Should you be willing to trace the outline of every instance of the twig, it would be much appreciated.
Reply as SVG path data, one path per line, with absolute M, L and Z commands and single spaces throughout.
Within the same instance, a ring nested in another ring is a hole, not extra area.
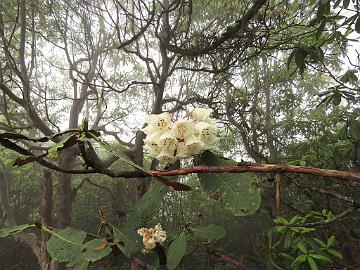
M 357 208 L 360 208 L 360 201 L 343 195 L 342 194 L 326 190 L 322 188 L 318 188 L 307 185 L 302 184 L 298 183 L 300 182 L 294 181 L 295 184 L 300 187 L 309 189 L 313 191 L 328 195 L 343 201 L 345 201 L 349 203 L 353 206 Z
M 336 221 L 342 219 L 342 218 L 347 216 L 352 213 L 356 210 L 356 208 L 350 207 L 338 215 L 328 220 L 324 220 L 313 222 L 309 222 L 304 224 L 303 226 L 306 227 L 311 227 L 315 226 L 326 225 L 328 224 Z
M 230 264 L 232 264 L 235 269 L 244 270 L 251 270 L 250 268 L 244 265 L 238 261 L 228 256 L 221 252 L 214 250 L 213 252 L 209 252 L 212 254 L 216 256 L 222 260 Z

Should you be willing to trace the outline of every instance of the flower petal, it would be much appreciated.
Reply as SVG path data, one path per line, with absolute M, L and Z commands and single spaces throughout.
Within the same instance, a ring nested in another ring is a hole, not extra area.
M 187 137 L 192 134 L 194 125 L 192 121 L 184 119 L 178 119 L 174 124 L 173 129 L 172 127 L 172 132 L 176 138 L 181 139 L 185 139 L 183 138 Z
M 185 144 L 187 151 L 190 156 L 194 155 L 199 154 L 205 150 L 204 147 L 203 143 L 201 142 L 197 136 L 193 135 L 191 136 L 190 136 L 185 140 Z
M 210 114 L 211 114 L 213 110 L 212 109 L 200 108 L 195 108 L 192 112 L 191 114 L 193 119 L 196 121 L 206 121 L 210 118 Z
M 150 126 L 157 129 L 162 131 L 167 130 L 170 122 L 171 122 L 172 116 L 170 113 L 166 112 L 165 113 L 157 114 L 152 114 L 147 116 L 145 120 L 149 127 Z
M 197 131 L 199 138 L 204 144 L 205 145 L 210 146 L 214 144 L 218 141 L 218 139 L 215 133 L 215 130 L 214 125 L 210 124 L 206 122 L 199 122 L 195 124 L 195 128 Z M 205 148 L 209 149 L 206 147 L 205 147 Z

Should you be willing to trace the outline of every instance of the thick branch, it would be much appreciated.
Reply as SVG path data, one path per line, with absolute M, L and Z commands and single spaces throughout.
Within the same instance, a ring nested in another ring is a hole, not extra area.
M 330 177 L 346 181 L 355 181 L 360 182 L 360 174 L 350 172 L 328 169 L 324 169 L 313 167 L 298 166 L 282 164 L 270 164 L 248 163 L 244 164 L 243 161 L 236 166 L 194 166 L 173 170 L 150 170 L 146 172 L 142 171 L 121 171 L 111 170 L 103 166 L 100 161 L 93 165 L 89 160 L 85 160 L 86 164 L 90 165 L 94 169 L 86 170 L 73 170 L 60 167 L 44 159 L 43 156 L 39 156 L 35 157 L 33 153 L 26 149 L 7 139 L 0 138 L 0 144 L 7 148 L 26 156 L 33 156 L 35 161 L 48 168 L 61 172 L 72 174 L 79 174 L 100 173 L 115 178 L 123 177 L 124 178 L 143 178 L 151 176 L 158 177 L 175 176 L 191 174 L 192 173 L 243 173 L 247 172 L 262 173 L 267 173 L 271 172 L 278 173 L 300 173 L 325 177 Z M 83 158 L 88 159 L 87 155 L 83 154 Z
M 360 174 L 342 171 L 333 170 L 310 167 L 298 166 L 282 164 L 261 164 L 256 163 L 252 164 L 248 164 L 235 166 L 199 166 L 187 167 L 176 170 L 162 171 L 149 171 L 153 174 L 159 176 L 167 176 L 186 175 L 192 173 L 242 173 L 246 172 L 265 173 L 271 172 L 280 173 L 291 173 L 289 172 L 307 174 L 325 177 L 331 177 L 347 181 L 360 181 Z
M 333 170 L 299 166 L 275 164 L 249 164 L 251 165 L 227 166 L 201 166 L 185 167 L 180 169 L 164 171 L 158 170 L 151 170 L 147 172 L 154 176 L 174 176 L 185 175 L 193 173 L 244 173 L 246 172 L 263 173 L 273 172 L 278 173 L 300 173 L 325 177 L 330 177 L 346 181 L 355 181 L 360 182 L 360 175 L 355 173 Z M 86 170 L 76 170 L 64 169 L 52 164 L 43 160 L 37 161 L 44 166 L 62 172 L 74 174 L 83 174 L 98 173 L 107 175 L 113 178 L 142 178 L 149 177 L 149 174 L 141 171 L 116 171 L 107 169 L 101 170 L 94 169 Z

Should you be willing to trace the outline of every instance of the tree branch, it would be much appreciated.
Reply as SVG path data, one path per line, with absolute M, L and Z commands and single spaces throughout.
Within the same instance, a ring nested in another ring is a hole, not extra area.
M 335 198 L 339 200 L 345 201 L 349 203 L 353 206 L 357 208 L 360 208 L 360 200 L 357 200 L 347 196 L 321 188 L 311 187 L 313 186 L 308 185 L 304 185 L 296 181 L 293 182 L 298 186 L 302 188 L 310 189 L 311 190 L 319 193 L 328 195 Z
M 167 49 L 175 53 L 185 56 L 191 56 L 193 57 L 203 55 L 212 51 L 219 47 L 228 40 L 234 37 L 238 33 L 243 31 L 246 27 L 250 20 L 257 14 L 260 9 L 266 2 L 266 0 L 256 0 L 253 6 L 245 13 L 241 19 L 239 19 L 233 27 L 228 27 L 226 32 L 219 37 L 215 39 L 213 43 L 206 47 L 200 48 L 184 48 L 178 47 L 174 45 L 169 45 Z
M 153 10 L 150 13 L 150 17 L 147 21 L 146 25 L 140 29 L 138 33 L 136 33 L 129 39 L 125 41 L 122 41 L 120 45 L 116 48 L 119 49 L 121 49 L 131 44 L 135 41 L 141 36 L 142 36 L 144 32 L 148 29 L 151 24 L 152 23 L 156 13 L 155 12 L 155 1 L 152 2 L 153 6 Z
M 158 177 L 174 176 L 185 175 L 195 173 L 243 173 L 247 172 L 262 173 L 267 173 L 271 172 L 280 174 L 281 173 L 300 173 L 325 177 L 330 177 L 345 181 L 355 181 L 360 182 L 360 174 L 350 172 L 328 169 L 324 169 L 313 167 L 298 166 L 282 164 L 271 164 L 249 163 L 244 164 L 243 162 L 238 163 L 237 166 L 191 166 L 173 170 L 155 170 L 143 171 L 139 170 L 135 171 L 123 171 L 111 170 L 103 166 L 101 159 L 100 161 L 93 164 L 93 160 L 86 160 L 89 158 L 83 151 L 82 156 L 85 160 L 86 164 L 94 168 L 92 169 L 75 170 L 62 168 L 44 159 L 44 155 L 36 156 L 30 151 L 5 138 L 0 138 L 0 144 L 7 148 L 26 156 L 33 156 L 35 161 L 48 168 L 61 172 L 72 174 L 83 174 L 98 173 L 107 175 L 113 178 L 143 178 L 151 176 Z M 98 158 L 96 154 L 95 152 L 95 158 Z
M 213 252 L 209 252 L 224 261 L 232 265 L 235 269 L 244 270 L 252 270 L 238 261 L 221 252 L 214 250 Z
M 238 166 L 199 166 L 185 167 L 177 170 L 161 171 L 149 171 L 153 174 L 159 176 L 170 176 L 185 175 L 193 173 L 243 173 L 247 172 L 264 173 L 272 172 L 277 173 L 291 173 L 289 172 L 307 174 L 325 177 L 331 177 L 346 181 L 360 181 L 360 174 L 342 171 L 312 167 L 298 166 L 282 164 L 262 164 L 256 163 L 243 165 L 241 162 Z

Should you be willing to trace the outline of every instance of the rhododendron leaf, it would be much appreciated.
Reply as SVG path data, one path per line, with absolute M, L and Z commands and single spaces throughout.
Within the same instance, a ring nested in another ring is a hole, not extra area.
M 118 246 L 126 257 L 130 258 L 132 254 L 136 252 L 141 250 L 142 245 L 141 240 L 141 238 L 137 233 L 135 229 L 119 229 L 115 227 L 116 226 L 110 224 L 112 227 L 115 239 L 115 243 L 120 243 L 118 244 L 122 246 Z
M 211 225 L 206 226 L 191 228 L 192 233 L 197 237 L 208 241 L 209 242 L 223 238 L 226 236 L 226 232 L 222 226 L 218 226 L 213 224 L 209 224 Z
M 99 260 L 108 255 L 113 251 L 105 239 L 95 239 L 90 241 L 89 241 L 84 244 L 85 247 L 83 251 L 81 257 L 85 259 L 84 260 L 92 262 Z
M 9 227 L 1 228 L 0 231 L 0 238 L 6 237 L 14 235 L 21 233 L 27 229 L 35 227 L 35 224 L 21 224 L 23 225 L 18 225 Z
M 159 182 L 153 182 L 152 186 L 148 190 L 135 205 L 134 209 L 129 213 L 127 217 L 126 228 L 130 228 L 137 229 L 145 226 L 147 222 L 151 219 L 158 210 L 159 209 L 159 205 L 163 198 L 166 193 L 169 189 Z
M 85 239 L 86 235 L 85 231 L 81 231 L 70 228 L 68 228 L 61 230 L 54 230 L 50 239 L 46 244 L 48 252 L 53 259 L 59 262 L 69 262 L 71 265 L 75 263 L 80 259 L 82 251 L 84 250 L 85 246 L 82 244 Z
M 183 229 L 178 235 L 171 243 L 167 254 L 167 266 L 169 270 L 175 269 L 176 267 L 180 262 L 183 256 L 185 255 L 187 243 L 186 237 L 186 233 Z
M 261 200 L 260 191 L 256 184 L 254 177 L 250 174 L 246 173 L 238 173 L 234 174 L 226 173 L 199 173 L 198 176 L 206 191 L 210 193 L 212 197 L 216 197 L 222 207 L 231 212 L 236 216 L 244 216 L 252 214 L 259 208 Z M 233 166 L 237 163 L 233 161 L 224 159 L 217 156 L 210 151 L 206 151 L 199 157 L 199 163 L 206 166 Z

